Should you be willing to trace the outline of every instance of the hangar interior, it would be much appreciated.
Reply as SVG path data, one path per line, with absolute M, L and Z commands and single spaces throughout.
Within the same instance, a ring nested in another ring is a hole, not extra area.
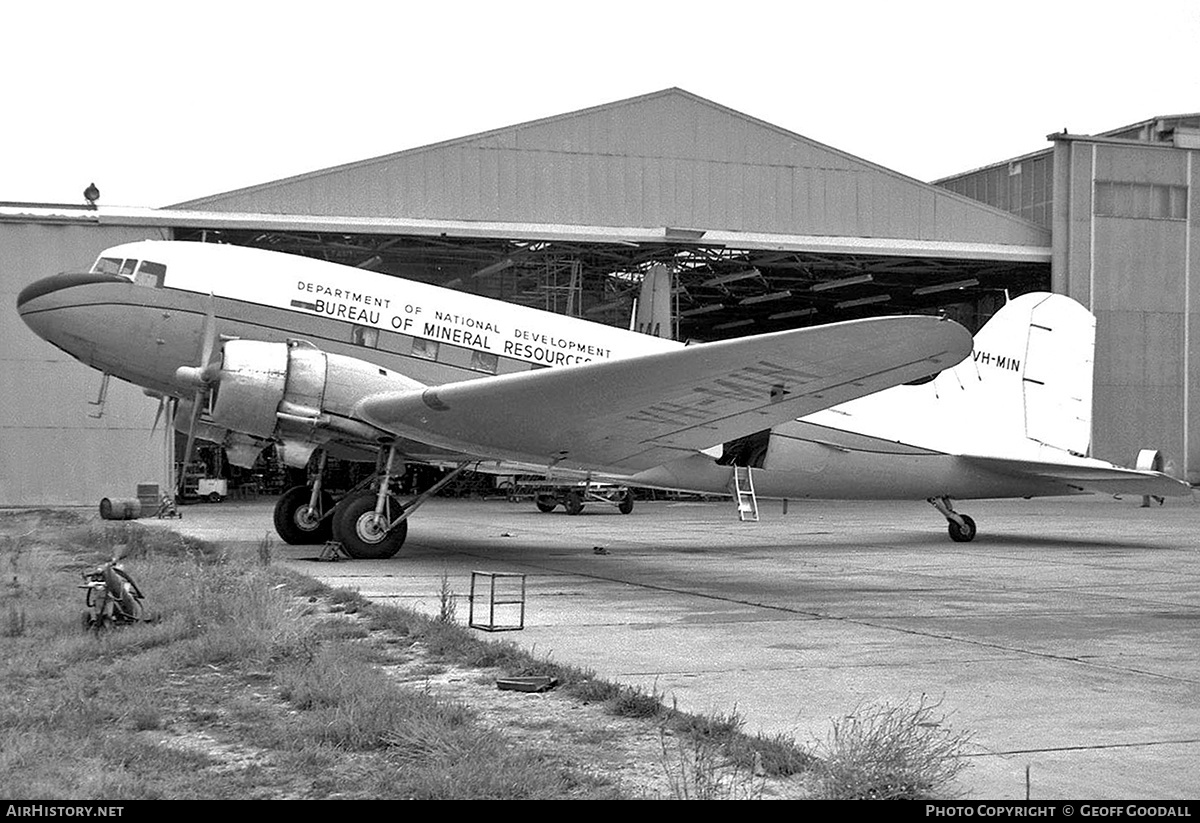
M 174 230 L 176 239 L 233 243 L 310 256 L 616 326 L 629 327 L 643 274 L 654 265 L 665 265 L 674 273 L 676 339 L 708 341 L 882 314 L 943 313 L 975 330 L 1010 296 L 1049 287 L 1049 263 L 889 256 L 880 254 L 819 254 L 802 252 L 743 249 L 704 244 L 702 239 L 686 243 L 562 242 L 388 235 L 273 232 L 190 228 Z
M 85 267 L 101 249 L 130 238 L 170 238 L 249 245 L 312 256 L 614 325 L 628 326 L 642 275 L 660 264 L 673 272 L 676 338 L 710 340 L 882 314 L 944 313 L 976 331 L 1009 296 L 1050 287 L 1080 299 L 1100 317 L 1093 454 L 1128 466 L 1139 447 L 1157 447 L 1174 457 L 1173 472 L 1193 480 L 1200 465 L 1189 402 L 1195 388 L 1186 364 L 1196 343 L 1189 286 L 1196 249 L 1198 115 L 1158 118 L 1098 136 L 1052 135 L 1052 148 L 929 185 L 678 89 L 669 90 L 157 209 L 0 204 L 5 293 L 60 270 Z M 16 346 L 4 361 L 5 377 L 19 386 L 4 425 L 33 443 L 52 437 L 38 422 L 38 388 L 30 382 L 28 362 L 56 362 L 82 419 L 98 378 L 21 329 L 11 330 Z M 0 468 L 0 506 L 51 502 L 92 503 L 117 481 L 111 471 L 80 465 L 71 483 L 17 482 L 20 448 L 9 445 Z M 55 438 L 66 433 L 76 455 L 96 450 L 97 424 L 70 423 L 65 410 Z M 118 411 L 105 426 L 148 431 L 154 402 L 125 397 L 137 412 Z M 121 467 L 125 486 L 158 476 L 161 461 L 149 455 Z M 138 449 L 128 437 L 113 448 Z M 1148 258 L 1156 269 L 1132 265 Z

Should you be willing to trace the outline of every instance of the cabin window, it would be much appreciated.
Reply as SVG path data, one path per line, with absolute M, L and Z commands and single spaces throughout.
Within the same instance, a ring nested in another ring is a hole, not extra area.
M 96 262 L 92 268 L 92 273 L 113 274 L 119 274 L 122 266 L 122 260 L 119 258 L 100 257 Z
M 379 329 L 375 328 L 358 325 L 353 325 L 351 332 L 351 342 L 355 345 L 366 347 L 375 348 L 378 346 L 379 334 Z
M 411 352 L 413 356 L 429 360 L 437 360 L 440 345 L 437 341 L 433 341 L 414 337 L 412 343 L 412 348 Z
M 119 273 L 120 275 L 132 278 L 138 263 L 138 260 L 134 259 L 126 259 L 121 267 Z
M 138 269 L 134 279 L 135 284 L 148 286 L 161 289 L 166 270 L 166 265 L 150 261 L 143 261 Z
M 473 350 L 471 360 L 470 368 L 474 370 L 494 374 L 497 372 L 498 364 L 498 355 L 486 352 Z

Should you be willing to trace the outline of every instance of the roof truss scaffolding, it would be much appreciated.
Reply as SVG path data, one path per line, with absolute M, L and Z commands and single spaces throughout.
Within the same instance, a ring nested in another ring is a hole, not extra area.
M 882 314 L 946 313 L 975 330 L 1010 296 L 1049 287 L 1049 263 L 1044 261 L 1000 260 L 733 248 L 699 238 L 649 243 L 551 240 L 228 229 L 176 228 L 177 238 L 234 243 L 311 256 L 551 311 L 569 314 L 627 328 L 644 271 L 661 263 L 673 270 L 681 338 L 710 340 Z

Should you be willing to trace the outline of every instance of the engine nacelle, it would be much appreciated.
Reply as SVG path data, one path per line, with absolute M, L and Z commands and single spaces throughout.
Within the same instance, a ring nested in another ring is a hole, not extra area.
M 422 384 L 368 362 L 323 351 L 302 340 L 279 343 L 249 340 L 232 340 L 224 343 L 221 367 L 214 381 L 211 421 L 217 426 L 256 438 L 283 441 L 297 460 L 305 459 L 318 444 L 334 436 L 371 442 L 387 434 L 352 417 L 353 408 L 363 397 L 380 392 L 422 388 Z
M 233 465 L 244 468 L 252 467 L 263 450 L 268 445 L 268 441 L 245 434 L 230 431 L 203 418 L 196 420 L 194 432 L 196 438 L 223 446 L 228 462 Z M 184 398 L 179 401 L 174 424 L 177 431 L 186 434 L 189 428 L 193 401 L 189 398 Z

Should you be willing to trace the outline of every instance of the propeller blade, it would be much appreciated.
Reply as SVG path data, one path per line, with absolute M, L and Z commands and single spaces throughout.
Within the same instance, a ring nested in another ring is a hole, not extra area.
M 150 435 L 151 439 L 155 436 L 160 419 L 162 419 L 168 399 L 166 396 L 160 396 Z
M 179 366 L 175 372 L 175 382 L 178 386 L 199 391 L 205 389 L 219 377 L 218 363 L 213 362 L 217 336 L 215 313 L 215 302 L 210 292 L 205 316 L 196 366 Z
M 215 300 L 211 291 L 207 304 L 203 331 L 201 357 L 197 360 L 202 371 L 209 366 L 216 340 Z
M 192 461 L 196 437 L 196 429 L 201 407 L 205 399 L 205 391 L 201 390 L 196 392 L 192 403 L 183 462 L 183 468 L 180 472 L 177 481 L 177 493 L 182 494 L 183 483 L 187 467 Z

